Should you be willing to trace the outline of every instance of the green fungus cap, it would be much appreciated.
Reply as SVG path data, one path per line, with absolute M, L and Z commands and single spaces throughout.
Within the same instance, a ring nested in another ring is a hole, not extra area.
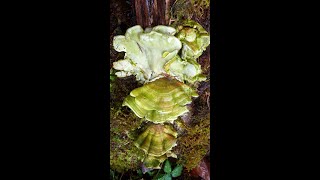
M 141 134 L 139 136 L 135 142 L 134 144 L 139 148 L 143 150 L 146 154 L 154 156 L 161 156 L 165 154 L 169 151 L 176 145 L 176 141 L 177 133 L 172 127 L 168 125 L 152 124 Z
M 154 123 L 160 123 L 169 122 L 173 123 L 178 117 L 189 111 L 186 106 L 188 104 L 192 102 L 192 97 L 199 97 L 195 90 L 179 81 L 174 79 L 166 78 L 161 78 L 154 81 L 147 83 L 143 86 L 135 89 L 131 91 L 130 95 L 126 97 L 123 103 L 123 106 L 128 106 L 138 117 L 143 118 Z
M 177 136 L 177 132 L 169 125 L 152 124 L 148 126 L 146 130 L 138 136 L 138 137 L 134 143 L 136 147 L 137 147 L 145 152 L 145 157 L 143 161 L 145 166 L 149 168 L 157 169 L 161 169 L 160 164 L 164 161 L 166 160 L 169 155 L 173 156 L 172 155 L 171 149 L 175 146 L 176 146 Z

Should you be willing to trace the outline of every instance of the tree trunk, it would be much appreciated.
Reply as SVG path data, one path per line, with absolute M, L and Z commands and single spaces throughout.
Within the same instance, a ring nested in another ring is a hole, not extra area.
M 134 0 L 137 24 L 142 26 L 143 28 L 156 26 L 157 25 L 167 25 L 169 24 L 170 10 L 172 4 L 173 4 L 174 0 Z

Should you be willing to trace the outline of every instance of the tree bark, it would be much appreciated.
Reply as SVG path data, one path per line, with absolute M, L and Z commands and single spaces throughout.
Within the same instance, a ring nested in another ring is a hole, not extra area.
M 173 0 L 134 0 L 137 24 L 142 26 L 143 28 L 156 26 L 159 25 L 167 25 L 169 24 L 170 10 L 172 3 L 173 5 Z

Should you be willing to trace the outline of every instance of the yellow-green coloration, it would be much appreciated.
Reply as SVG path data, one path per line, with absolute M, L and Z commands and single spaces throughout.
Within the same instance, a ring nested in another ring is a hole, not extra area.
M 110 69 L 110 92 L 112 89 L 112 85 L 116 78 L 116 77 L 113 72 L 113 69 Z
M 166 157 L 168 156 L 164 155 L 158 157 L 149 155 L 144 159 L 144 162 L 143 162 L 146 167 L 156 169 L 161 169 L 161 165 L 160 167 L 161 163 L 162 163 L 168 158 Z
M 191 3 L 193 7 L 194 11 L 194 12 L 197 16 L 202 17 L 203 14 L 205 9 L 208 9 L 210 5 L 210 0 L 191 0 Z
M 186 128 L 187 134 L 182 136 L 178 139 L 179 145 L 172 151 L 177 154 L 178 154 L 178 164 L 182 164 L 189 171 L 196 167 L 207 153 L 210 145 L 210 115 L 208 112 L 207 114 L 203 116 L 198 119 L 199 122 L 197 124 L 190 126 Z
M 143 151 L 132 145 L 132 142 L 129 140 L 125 140 L 119 136 L 114 136 L 110 138 L 111 142 L 111 143 L 120 144 L 116 147 L 118 148 L 112 149 L 110 147 L 110 168 L 117 171 L 118 172 L 125 172 L 129 170 L 136 170 L 140 168 L 141 160 L 143 159 L 144 155 Z
M 140 134 L 134 143 L 136 147 L 137 147 L 145 152 L 145 157 L 143 161 L 146 167 L 150 168 L 161 169 L 160 165 L 163 161 L 167 159 L 167 156 L 172 156 L 171 148 L 172 149 L 175 145 L 176 147 L 177 136 L 177 132 L 169 125 L 150 124 L 144 132 Z
M 210 0 L 176 0 L 171 10 L 171 18 L 175 19 L 178 21 L 182 19 L 182 18 L 186 18 L 190 19 L 194 17 L 195 16 L 199 18 L 201 18 L 203 15 L 205 10 L 209 9 L 210 4 Z
M 119 71 L 114 74 L 118 77 L 124 77 L 134 75 L 139 83 L 146 83 L 165 76 L 166 73 L 176 78 L 182 82 L 186 81 L 193 83 L 196 81 L 201 81 L 205 80 L 205 76 L 200 73 L 202 73 L 200 64 L 197 63 L 196 58 L 200 56 L 205 48 L 205 36 L 201 28 L 196 25 L 196 29 L 188 28 L 195 32 L 191 33 L 183 27 L 177 29 L 181 32 L 176 36 L 173 35 L 177 32 L 175 28 L 167 26 L 160 25 L 153 28 L 146 28 L 144 32 L 140 25 L 129 28 L 124 36 L 122 35 L 115 36 L 113 42 L 114 49 L 119 52 L 125 52 L 124 58 L 113 63 L 113 68 Z M 182 60 L 180 59 L 179 54 L 182 47 Z M 189 21 L 185 22 L 186 26 L 192 26 Z M 188 56 L 186 54 L 190 55 L 190 51 L 196 55 Z M 181 34 L 186 33 L 184 36 Z
M 182 43 L 183 47 L 182 46 L 181 58 L 184 59 L 196 59 L 201 56 L 204 50 L 209 46 L 210 42 L 210 37 L 207 31 L 198 23 L 192 20 L 184 20 L 177 28 L 177 32 L 176 37 L 179 38 Z
M 144 152 L 135 146 L 134 145 L 134 139 L 129 138 L 128 135 L 135 129 L 139 127 L 142 121 L 141 119 L 137 117 L 134 113 L 128 110 L 121 106 L 119 107 L 115 106 L 110 109 L 110 128 L 111 126 L 110 133 L 110 165 L 111 169 L 121 173 L 130 170 L 135 170 L 140 168 L 141 161 L 144 157 Z
M 154 123 L 161 123 L 168 122 L 172 123 L 180 116 L 189 111 L 186 106 L 188 104 L 192 102 L 192 97 L 199 97 L 195 90 L 188 86 L 174 79 L 166 78 L 161 78 L 151 82 L 150 82 L 141 87 L 135 89 L 131 91 L 130 95 L 126 97 L 123 103 L 124 106 L 128 106 L 138 117 L 143 118 Z
M 206 80 L 206 76 L 202 74 L 201 65 L 197 63 L 194 59 L 189 59 L 183 60 L 178 56 L 176 56 L 176 57 L 170 60 L 164 67 L 164 68 L 167 73 L 181 81 L 185 80 L 191 83 L 193 83 L 197 81 L 202 81 Z
M 113 63 L 113 68 L 120 71 L 114 73 L 119 77 L 124 77 L 132 75 L 136 75 L 136 80 L 143 83 L 147 82 L 155 78 L 160 76 L 164 72 L 163 68 L 164 64 L 177 55 L 182 46 L 180 41 L 173 35 L 177 32 L 173 27 L 165 26 L 160 25 L 153 28 L 148 28 L 144 31 L 140 25 L 137 25 L 127 29 L 125 36 L 121 35 L 115 36 L 113 42 L 114 49 L 119 52 L 126 52 L 124 59 Z
M 146 154 L 154 156 L 161 156 L 163 155 L 171 149 L 176 142 L 177 133 L 174 129 L 167 125 L 151 125 L 141 134 L 135 142 L 134 144 L 145 152 Z

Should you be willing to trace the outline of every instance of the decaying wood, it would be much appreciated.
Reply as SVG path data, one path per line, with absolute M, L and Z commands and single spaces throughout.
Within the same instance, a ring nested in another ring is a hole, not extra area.
M 157 25 L 169 25 L 170 13 L 171 4 L 172 5 L 174 0 L 134 0 L 137 24 L 141 25 L 143 28 L 156 26 Z

